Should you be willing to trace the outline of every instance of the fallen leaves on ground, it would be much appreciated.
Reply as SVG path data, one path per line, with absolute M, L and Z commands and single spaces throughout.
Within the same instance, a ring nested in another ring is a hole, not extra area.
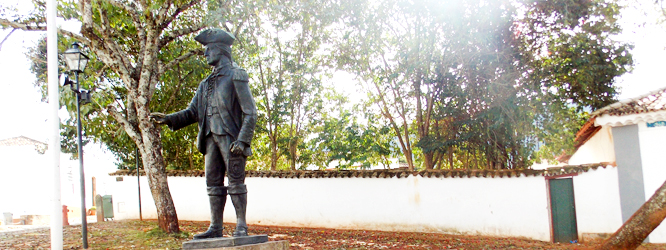
M 267 234 L 271 241 L 285 240 L 289 241 L 291 245 L 290 249 L 585 249 L 594 246 L 589 244 L 560 244 L 514 237 L 508 238 L 426 233 L 331 229 L 266 226 L 250 225 L 250 234 Z M 88 224 L 88 244 L 90 249 L 181 249 L 183 242 L 191 240 L 192 235 L 206 230 L 209 222 L 180 221 L 180 227 L 183 232 L 179 234 L 167 234 L 157 228 L 157 222 L 153 220 L 138 221 L 134 220 L 125 220 Z M 50 249 L 50 240 L 49 229 L 21 234 L 0 234 L 0 249 Z M 81 226 L 64 226 L 64 249 L 82 249 Z M 638 249 L 666 249 L 666 244 L 645 244 Z M 224 233 L 228 234 L 233 232 L 234 224 L 225 224 Z

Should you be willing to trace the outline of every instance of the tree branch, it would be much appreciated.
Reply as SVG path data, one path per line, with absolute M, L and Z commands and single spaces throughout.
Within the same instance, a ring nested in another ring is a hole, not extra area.
M 173 0 L 166 0 L 165 2 L 161 4 L 162 6 L 163 7 L 159 9 L 158 13 L 155 18 L 155 23 L 157 27 L 157 28 L 161 30 L 165 28 L 167 26 L 162 26 L 163 20 L 166 19 L 167 14 L 166 14 L 171 7 L 172 3 L 173 5 Z
M 196 32 L 204 28 L 204 27 L 203 23 L 199 23 L 189 27 L 181 29 L 175 30 L 170 34 L 165 35 L 161 37 L 159 42 L 158 47 L 160 49 L 165 46 L 176 38 Z
M 139 2 L 144 9 L 145 10 L 146 10 L 150 7 L 146 0 L 140 0 Z
M 133 21 L 135 26 L 139 32 L 139 34 L 141 30 L 140 27 L 141 27 L 140 14 L 137 10 L 136 5 L 132 2 L 129 6 L 119 2 L 115 0 L 107 0 L 108 3 L 115 7 L 123 10 L 129 14 L 129 15 Z
M 118 63 L 121 60 L 116 60 L 116 59 L 105 45 L 105 41 L 95 33 L 95 29 L 92 16 L 92 5 L 91 0 L 80 0 L 79 5 L 81 9 L 81 16 L 82 22 L 81 31 L 82 35 L 91 40 L 89 40 L 83 43 L 87 45 L 86 46 L 95 48 L 98 56 L 103 62 L 119 72 L 123 73 L 127 73 L 125 69 Z M 126 77 L 121 76 L 124 81 Z M 120 72 L 124 69 L 126 72 Z
M 165 64 L 161 63 L 158 69 L 158 75 L 159 75 L 163 74 L 166 70 L 171 68 L 183 61 L 188 59 L 189 58 L 194 55 L 203 55 L 203 50 L 201 49 L 195 49 L 189 51 Z
M 117 60 L 121 61 L 124 66 L 128 72 L 130 71 L 126 65 L 131 65 L 129 61 L 129 55 L 123 50 L 122 50 L 114 40 L 121 36 L 117 34 L 115 29 L 110 26 L 110 22 L 108 18 L 107 11 L 100 7 L 98 9 L 100 17 L 101 25 L 103 26 L 99 26 L 99 31 L 101 29 L 104 40 L 104 42 L 107 46 L 113 53 L 113 57 Z
M 161 29 L 164 29 L 172 23 L 175 18 L 183 12 L 192 7 L 192 6 L 201 2 L 201 0 L 193 0 L 176 8 L 174 12 L 169 16 L 168 17 L 165 15 L 158 17 L 159 22 Z
M 154 66 L 157 72 L 152 76 L 155 77 L 160 77 L 166 70 L 174 67 L 184 60 L 186 60 L 191 57 L 191 56 L 196 54 L 200 55 L 204 54 L 202 49 L 195 49 L 189 51 L 165 64 L 161 61 L 157 60 L 156 66 Z M 153 95 L 156 90 L 156 85 L 152 84 L 148 90 L 148 98 L 152 98 Z
M 179 80 L 177 85 L 174 89 L 164 106 L 165 108 L 165 110 L 169 110 L 171 105 L 172 105 L 185 82 L 185 79 L 189 77 L 195 71 L 190 71 L 183 77 L 179 77 Z
M 110 105 L 107 108 L 108 111 L 112 116 L 117 121 L 123 126 L 126 133 L 136 142 L 142 142 L 142 138 L 139 133 L 138 129 L 129 122 L 121 113 L 116 110 L 114 106 Z
M 0 18 L 0 25 L 9 27 L 13 28 L 12 32 L 5 37 L 0 45 L 0 48 L 3 42 L 16 30 L 31 31 L 46 31 L 46 26 L 41 26 L 41 24 L 34 24 L 32 25 L 15 22 Z M 58 33 L 66 36 L 71 37 L 85 44 L 89 43 L 88 39 L 78 34 L 62 29 L 58 29 Z
M 8 26 L 14 28 L 14 29 L 18 29 L 26 31 L 46 31 L 46 26 L 42 26 L 41 23 L 33 24 L 27 24 L 16 22 L 10 21 L 6 19 L 0 18 L 0 25 L 4 26 Z
M 12 32 L 11 30 L 0 43 L 0 51 L 2 48 L 2 46 L 4 43 L 13 32 L 17 30 L 15 27 L 13 30 L 12 28 Z

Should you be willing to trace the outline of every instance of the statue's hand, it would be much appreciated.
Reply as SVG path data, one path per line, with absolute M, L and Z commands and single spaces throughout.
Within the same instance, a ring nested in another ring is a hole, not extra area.
M 231 150 L 230 149 L 231 153 L 238 155 L 243 154 L 244 151 L 247 146 L 244 142 L 238 141 L 233 141 L 230 146 Z
M 153 113 L 151 113 L 149 117 L 150 117 L 151 121 L 152 121 L 158 124 L 168 124 L 169 122 L 168 118 L 167 120 L 165 114 L 157 112 Z

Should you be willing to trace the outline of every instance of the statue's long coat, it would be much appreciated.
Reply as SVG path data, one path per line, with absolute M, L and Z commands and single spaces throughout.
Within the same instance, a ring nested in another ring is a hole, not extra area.
M 256 105 L 250 90 L 248 81 L 249 77 L 245 70 L 233 67 L 227 67 L 218 69 L 200 83 L 194 97 L 186 109 L 165 116 L 169 121 L 171 130 L 176 130 L 196 122 L 198 123 L 199 131 L 197 140 L 198 150 L 205 155 L 205 138 L 208 131 L 220 135 L 226 134 L 230 136 L 235 140 L 243 142 L 247 145 L 243 154 L 249 157 L 252 153 L 250 147 L 256 123 L 257 115 Z M 209 82 L 215 84 L 209 100 L 206 94 Z M 206 109 L 211 109 L 213 116 L 206 117 Z

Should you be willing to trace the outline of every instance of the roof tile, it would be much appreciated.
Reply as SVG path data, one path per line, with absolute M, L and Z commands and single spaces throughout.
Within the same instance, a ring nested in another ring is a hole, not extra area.
M 460 169 L 448 170 L 435 170 L 411 171 L 400 169 L 370 170 L 342 170 L 338 171 L 322 170 L 305 170 L 283 171 L 264 171 L 246 170 L 246 177 L 298 179 L 303 178 L 406 178 L 410 176 L 420 176 L 426 178 L 468 178 L 472 177 L 485 178 L 492 178 L 496 177 L 503 178 L 538 176 L 548 177 L 573 174 L 586 172 L 609 166 L 616 166 L 610 163 L 600 163 L 598 164 L 589 164 L 574 166 L 553 167 L 541 170 L 526 169 L 504 170 L 464 170 Z M 190 177 L 205 177 L 205 171 L 201 170 L 167 170 L 167 176 Z M 119 170 L 108 175 L 113 176 L 136 176 L 136 170 Z M 140 170 L 140 175 L 144 176 L 145 172 Z
M 666 88 L 662 88 L 646 94 L 633 98 L 614 103 L 598 110 L 592 113 L 592 117 L 597 117 L 603 115 L 621 116 L 631 114 L 637 114 L 650 112 L 666 110 Z

